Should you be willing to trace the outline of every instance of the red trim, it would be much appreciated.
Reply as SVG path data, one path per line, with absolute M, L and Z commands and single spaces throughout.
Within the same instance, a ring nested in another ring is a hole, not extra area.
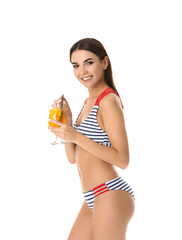
M 92 189 L 94 191 L 99 188 L 106 185 L 105 184 L 104 182 L 103 184 L 99 185 L 96 187 Z
M 106 95 L 107 95 L 106 91 L 107 92 L 109 90 L 108 94 L 110 91 L 114 91 L 113 90 L 110 86 L 109 88 L 107 88 L 100 94 L 96 100 L 95 105 L 98 105 L 99 107 L 99 104 L 102 98 Z
M 94 191 L 94 195 L 97 196 L 107 191 L 109 191 L 109 189 L 105 183 L 102 184 L 92 189 Z
M 104 187 L 96 191 L 94 191 L 94 195 L 95 194 L 108 188 L 107 187 L 107 186 Z
M 87 98 L 84 103 L 84 105 L 85 105 L 87 101 L 89 98 Z
M 97 196 L 105 192 L 109 191 L 109 189 L 104 190 L 106 191 L 100 192 L 100 193 L 95 196 Z
M 109 93 L 113 93 L 117 95 L 119 98 L 123 109 L 124 109 L 120 96 L 110 87 L 107 88 L 98 96 L 96 100 L 95 105 L 99 106 L 100 102 L 104 96 L 105 96 Z M 85 105 L 87 101 L 89 98 L 87 98 L 84 103 L 84 105 Z
M 119 97 L 122 107 L 123 108 L 124 108 L 120 97 L 110 86 L 109 88 L 105 89 L 98 97 L 95 103 L 95 105 L 99 106 L 100 102 L 104 96 L 105 96 L 109 93 L 113 93 L 117 95 Z

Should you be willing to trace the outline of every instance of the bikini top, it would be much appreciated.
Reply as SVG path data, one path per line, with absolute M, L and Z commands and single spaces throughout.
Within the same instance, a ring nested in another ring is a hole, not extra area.
M 77 121 L 87 101 L 88 100 L 85 101 L 83 106 L 73 126 L 76 130 L 84 135 L 90 139 L 100 144 L 108 147 L 112 147 L 111 143 L 107 134 L 99 125 L 97 119 L 97 114 L 100 102 L 103 97 L 110 93 L 114 93 L 120 98 L 118 94 L 111 88 L 110 87 L 106 89 L 98 96 L 98 97 L 94 105 L 89 114 L 85 120 L 83 120 L 81 124 L 77 126 Z M 122 107 L 123 107 L 122 101 L 121 103 Z

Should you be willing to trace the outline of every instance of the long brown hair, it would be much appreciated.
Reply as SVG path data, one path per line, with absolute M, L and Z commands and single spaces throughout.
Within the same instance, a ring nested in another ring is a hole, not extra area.
M 70 52 L 70 63 L 71 61 L 71 57 L 73 52 L 77 50 L 86 50 L 91 52 L 98 56 L 100 60 L 103 60 L 105 56 L 109 56 L 108 55 L 103 45 L 97 40 L 93 38 L 85 38 L 78 41 L 71 47 Z M 119 95 L 119 94 L 115 86 L 113 78 L 111 62 L 110 63 L 110 58 L 109 61 L 107 69 L 105 71 L 105 80 L 108 85 Z

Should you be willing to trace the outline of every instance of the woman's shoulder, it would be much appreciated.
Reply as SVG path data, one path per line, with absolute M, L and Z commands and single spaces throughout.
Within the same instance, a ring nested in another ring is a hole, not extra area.
M 110 107 L 115 107 L 113 106 L 117 107 L 117 106 L 121 108 L 122 108 L 121 103 L 119 96 L 114 93 L 109 93 L 103 97 L 100 102 L 100 106 L 101 108 Z

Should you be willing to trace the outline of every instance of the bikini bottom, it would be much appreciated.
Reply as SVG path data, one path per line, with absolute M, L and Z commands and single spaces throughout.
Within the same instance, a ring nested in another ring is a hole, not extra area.
M 85 192 L 83 192 L 83 196 L 84 196 L 86 202 L 92 211 L 93 211 L 93 207 L 95 198 L 99 195 L 104 193 L 110 190 L 122 190 L 127 192 L 131 194 L 135 201 L 135 196 L 133 191 L 129 184 L 120 177 L 117 177 L 98 186 L 94 188 L 89 191 Z

